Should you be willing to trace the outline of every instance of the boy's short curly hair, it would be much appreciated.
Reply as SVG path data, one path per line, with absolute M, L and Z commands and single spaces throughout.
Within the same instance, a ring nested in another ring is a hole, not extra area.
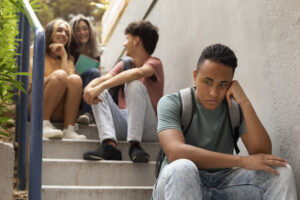
M 197 71 L 199 71 L 200 65 L 202 65 L 205 60 L 208 60 L 220 63 L 224 65 L 232 68 L 234 74 L 235 69 L 237 66 L 237 59 L 235 53 L 228 47 L 224 45 L 220 44 L 216 44 L 209 46 L 204 49 L 201 54 L 197 64 Z
M 144 47 L 147 52 L 151 55 L 154 51 L 156 47 L 157 42 L 159 38 L 158 32 L 158 28 L 151 23 L 151 22 L 142 20 L 144 21 L 133 22 L 129 24 L 125 30 L 125 35 L 130 34 L 134 36 L 139 36 L 141 39 Z

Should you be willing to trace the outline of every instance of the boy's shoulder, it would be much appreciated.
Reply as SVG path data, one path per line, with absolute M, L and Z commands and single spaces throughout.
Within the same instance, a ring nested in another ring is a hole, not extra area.
M 144 64 L 150 64 L 161 65 L 162 67 L 162 63 L 160 59 L 156 57 L 150 56 L 149 58 L 145 60 Z
M 170 93 L 163 96 L 159 101 L 164 102 L 178 102 L 180 101 L 178 92 L 173 92 L 175 93 Z

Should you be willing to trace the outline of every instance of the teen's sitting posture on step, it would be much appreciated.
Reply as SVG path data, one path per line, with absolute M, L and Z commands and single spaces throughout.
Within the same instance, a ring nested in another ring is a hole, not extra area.
M 127 140 L 130 144 L 129 155 L 132 161 L 137 162 L 147 162 L 149 159 L 149 154 L 144 151 L 140 146 L 141 141 L 157 141 L 156 128 L 157 123 L 156 112 L 157 103 L 163 94 L 164 78 L 162 64 L 159 59 L 151 56 L 156 46 L 158 39 L 158 35 L 157 28 L 147 21 L 131 22 L 125 30 L 125 34 L 127 39 L 124 45 L 126 49 L 126 55 L 132 59 L 132 68 L 123 72 L 123 65 L 125 61 L 120 62 L 107 74 L 90 82 L 84 91 L 84 98 L 86 102 L 93 105 L 92 107 L 99 134 L 100 142 L 102 143 L 101 147 L 94 151 L 90 151 L 83 154 L 83 158 L 89 160 L 98 160 L 102 159 L 113 160 L 122 160 L 121 153 L 116 147 L 116 140 Z M 125 101 L 121 90 L 119 93 L 118 100 L 118 105 L 115 104 L 107 89 L 117 86 L 125 83 Z
M 81 54 L 87 56 L 100 62 L 99 43 L 93 26 L 86 16 L 80 14 L 71 19 L 70 24 L 72 31 L 72 37 L 70 47 L 70 52 L 74 59 L 74 63 L 75 65 L 78 59 Z M 78 117 L 77 122 L 83 124 L 88 124 L 92 122 L 93 118 L 91 106 L 86 103 L 82 97 L 80 108 L 81 115 Z M 96 78 L 100 77 L 100 64 L 98 69 L 93 67 L 88 69 L 82 73 L 80 75 L 83 85 L 83 90 L 87 86 L 90 81 Z
M 285 159 L 272 155 L 272 148 L 269 136 L 256 114 L 249 100 L 238 82 L 233 79 L 234 71 L 237 65 L 237 59 L 233 51 L 224 45 L 216 44 L 204 49 L 198 61 L 197 68 L 193 73 L 195 88 L 192 93 L 194 104 L 194 115 L 187 131 L 183 131 L 181 120 L 181 107 L 182 103 L 178 93 L 167 95 L 160 100 L 158 106 L 158 136 L 164 152 L 165 156 L 153 193 L 153 200 L 168 200 L 185 199 L 194 200 L 205 199 L 252 200 L 256 199 L 281 200 L 293 200 L 297 199 L 294 179 L 292 170 Z M 233 100 L 240 106 L 242 114 L 238 132 L 250 155 L 244 156 L 233 155 L 234 144 L 230 119 L 227 103 L 232 106 Z
M 69 24 L 65 21 L 61 19 L 57 19 L 48 23 L 45 29 L 46 37 L 45 65 L 44 80 L 44 92 L 43 115 L 43 137 L 48 138 L 63 138 L 61 137 L 72 139 L 86 139 L 85 135 L 79 135 L 74 131 L 74 126 L 78 111 L 82 92 L 82 82 L 80 76 L 74 74 L 74 65 L 69 55 L 68 50 L 71 38 L 71 30 Z M 57 121 L 63 121 L 64 125 L 63 131 L 57 129 L 51 124 L 50 120 Z M 30 67 L 30 71 L 32 71 L 32 60 L 33 54 L 31 50 Z M 31 86 L 31 79 L 30 84 Z

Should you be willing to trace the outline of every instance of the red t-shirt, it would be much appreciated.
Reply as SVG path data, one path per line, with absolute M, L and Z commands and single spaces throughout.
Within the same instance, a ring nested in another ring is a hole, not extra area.
M 157 112 L 157 104 L 159 100 L 163 95 L 164 83 L 164 74 L 162 65 L 161 61 L 157 58 L 153 57 L 149 57 L 144 63 L 143 66 L 146 65 L 151 66 L 154 71 L 154 75 L 150 77 L 143 77 L 139 79 L 145 86 L 147 89 L 154 111 Z M 121 60 L 110 72 L 111 75 L 114 76 L 122 72 L 123 70 L 123 63 Z M 123 109 L 126 108 L 126 104 L 125 99 L 119 92 L 119 97 L 118 95 L 119 100 L 118 104 L 119 108 Z M 133 68 L 135 68 L 135 66 L 133 63 Z

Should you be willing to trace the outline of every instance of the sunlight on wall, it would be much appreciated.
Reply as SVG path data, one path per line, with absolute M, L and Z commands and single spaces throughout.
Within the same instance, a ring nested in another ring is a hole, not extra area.
M 102 20 L 102 44 L 105 45 L 107 44 L 112 34 L 122 15 L 130 0 L 112 0 L 108 8 L 104 14 Z

